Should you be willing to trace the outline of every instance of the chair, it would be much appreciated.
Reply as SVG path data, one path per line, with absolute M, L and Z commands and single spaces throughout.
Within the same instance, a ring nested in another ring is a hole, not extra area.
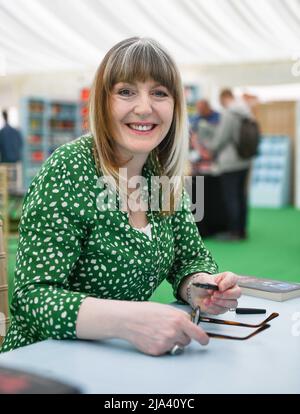
M 0 219 L 0 346 L 2 343 L 5 335 L 9 324 L 9 313 L 8 311 L 9 307 L 8 302 L 8 291 L 7 270 L 6 255 L 4 246 L 3 229 L 3 223 Z

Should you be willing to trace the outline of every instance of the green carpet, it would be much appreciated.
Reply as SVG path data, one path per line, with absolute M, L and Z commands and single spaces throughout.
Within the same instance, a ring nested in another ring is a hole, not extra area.
M 300 211 L 293 208 L 286 208 L 282 209 L 251 209 L 249 216 L 249 240 L 240 242 L 224 242 L 207 239 L 204 240 L 205 244 L 212 254 L 219 266 L 219 271 L 231 271 L 243 275 L 250 275 L 273 279 L 296 282 L 300 282 Z M 174 300 L 171 288 L 167 282 L 163 282 L 161 286 L 155 292 L 151 299 L 158 302 L 167 303 Z
M 219 266 L 220 271 L 225 271 L 229 270 L 239 274 L 259 276 L 261 277 L 289 281 L 300 282 L 300 211 L 292 208 L 279 209 L 281 210 L 265 209 L 251 209 L 249 217 L 249 240 L 240 242 L 223 242 L 206 239 L 205 243 L 213 255 Z M 15 237 L 9 239 L 9 261 L 8 265 L 9 281 L 9 298 L 11 299 L 13 287 L 13 277 L 17 244 L 17 238 Z M 171 287 L 167 282 L 163 282 L 150 299 L 163 303 L 168 303 L 174 300 Z

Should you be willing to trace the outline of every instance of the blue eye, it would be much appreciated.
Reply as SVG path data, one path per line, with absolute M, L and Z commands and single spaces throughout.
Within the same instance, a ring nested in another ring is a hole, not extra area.
M 161 90 L 158 90 L 154 91 L 154 94 L 158 97 L 167 97 L 168 95 L 167 93 Z
M 132 91 L 131 91 L 128 89 L 122 89 L 118 91 L 118 94 L 124 97 L 127 97 L 132 96 Z

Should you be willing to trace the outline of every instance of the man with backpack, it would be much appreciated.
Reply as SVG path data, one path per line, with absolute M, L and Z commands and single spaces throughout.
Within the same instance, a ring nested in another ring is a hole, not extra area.
M 228 240 L 242 240 L 247 238 L 247 187 L 252 158 L 256 155 L 259 139 L 259 128 L 251 113 L 250 109 L 245 102 L 238 102 L 230 89 L 226 89 L 220 92 L 220 102 L 224 109 L 220 123 L 213 138 L 203 144 L 211 152 L 220 175 L 220 184 L 222 195 L 223 205 L 219 208 L 224 208 L 228 222 L 228 231 L 220 236 L 221 239 Z

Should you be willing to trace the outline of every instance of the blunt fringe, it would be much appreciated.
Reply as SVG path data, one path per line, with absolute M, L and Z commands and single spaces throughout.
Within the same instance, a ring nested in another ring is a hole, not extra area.
M 151 166 L 154 175 L 160 176 L 166 176 L 172 181 L 170 210 L 160 213 L 169 215 L 173 213 L 181 198 L 184 182 L 184 171 L 187 160 L 188 148 L 188 129 L 185 99 L 181 78 L 176 64 L 167 51 L 156 41 L 150 38 L 134 37 L 121 41 L 110 49 L 103 59 L 96 73 L 91 90 L 89 105 L 89 126 L 94 139 L 94 156 L 98 170 L 102 174 L 113 178 L 118 189 L 118 169 L 123 167 L 129 160 L 120 159 L 116 153 L 113 135 L 113 125 L 110 105 L 112 89 L 117 82 L 142 82 L 152 79 L 168 89 L 174 100 L 174 111 L 172 123 L 166 136 L 157 148 L 152 151 L 147 161 Z

